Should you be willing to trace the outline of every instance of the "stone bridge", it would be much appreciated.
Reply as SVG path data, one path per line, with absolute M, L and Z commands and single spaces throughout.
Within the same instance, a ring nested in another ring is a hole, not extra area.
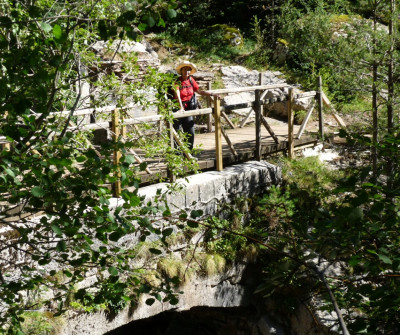
M 284 334 L 282 323 L 271 317 L 274 313 L 271 302 L 266 303 L 263 299 L 256 298 L 253 294 L 257 277 L 261 275 L 260 270 L 255 264 L 243 262 L 236 264 L 222 273 L 207 277 L 196 277 L 189 280 L 182 288 L 183 293 L 180 297 L 177 305 L 156 302 L 151 307 L 144 303 L 147 297 L 143 296 L 136 310 L 125 309 L 111 319 L 103 312 L 84 314 L 69 318 L 61 334 L 66 335 L 102 335 L 141 334 L 145 332 L 149 334 L 169 334 L 168 329 L 175 334 L 206 334 L 213 323 L 214 327 L 210 334 L 223 330 L 217 334 Z M 264 192 L 271 186 L 281 183 L 281 172 L 279 168 L 264 161 L 252 161 L 225 168 L 222 172 L 213 171 L 190 176 L 183 180 L 178 180 L 184 191 L 166 197 L 172 211 L 199 209 L 204 210 L 204 216 L 218 215 L 219 204 L 230 202 L 237 197 L 251 197 Z M 293 329 L 310 329 L 314 327 L 312 317 L 301 309 L 295 318 L 289 318 L 283 322 Z M 167 184 L 157 184 L 141 188 L 139 193 L 149 200 L 154 199 L 158 190 L 167 191 Z M 180 331 L 171 330 L 176 328 Z

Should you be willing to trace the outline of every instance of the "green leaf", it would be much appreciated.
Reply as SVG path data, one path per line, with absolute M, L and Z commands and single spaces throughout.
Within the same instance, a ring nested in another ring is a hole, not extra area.
M 144 171 L 147 167 L 148 166 L 147 162 L 143 162 L 139 165 L 140 171 Z
M 166 25 L 165 26 L 165 21 L 161 18 L 160 18 L 157 24 L 157 26 L 161 27 L 165 27 Z
M 52 225 L 51 227 L 55 234 L 56 233 L 58 235 L 62 235 L 63 233 L 59 226 L 55 225 Z
M 129 164 L 131 164 L 135 163 L 135 157 L 132 155 L 126 155 L 124 161 Z
M 386 255 L 378 254 L 378 257 L 383 263 L 388 264 L 392 264 L 392 263 L 391 259 L 387 256 Z
M 173 228 L 168 228 L 164 230 L 163 229 L 162 234 L 165 238 L 166 237 L 172 234 L 173 232 Z
M 57 243 L 56 250 L 60 252 L 65 252 L 67 248 L 67 245 L 65 241 L 60 241 Z
M 139 196 L 136 195 L 132 195 L 130 198 L 130 205 L 134 207 L 138 206 L 139 204 L 140 206 L 141 201 Z
M 118 276 L 119 273 L 117 268 L 116 268 L 112 266 L 108 268 L 108 272 L 109 272 L 111 276 Z
M 86 157 L 81 155 L 81 156 L 76 157 L 76 161 L 79 163 L 83 163 L 82 162 L 86 161 L 87 158 Z
M 12 177 L 15 178 L 15 174 L 11 169 L 7 168 L 5 168 L 5 172 Z
M 153 27 L 155 24 L 156 23 L 153 17 L 151 16 L 150 15 L 147 19 L 147 24 L 149 27 Z
M 173 296 L 172 296 L 169 302 L 171 305 L 175 305 L 179 303 L 179 301 L 177 297 Z
M 191 218 L 195 219 L 202 216 L 203 215 L 203 211 L 201 210 L 192 210 L 191 213 Z
M 63 272 L 67 277 L 71 278 L 73 276 L 71 272 L 67 270 L 63 270 Z
M 115 231 L 109 235 L 109 240 L 116 242 L 122 237 L 123 233 L 122 231 L 118 230 L 116 231 Z
M 361 259 L 360 256 L 356 255 L 353 255 L 349 260 L 349 265 L 353 267 L 360 263 Z
M 167 10 L 167 14 L 168 18 L 172 19 L 176 17 L 177 16 L 177 12 L 173 9 L 171 8 Z
M 60 26 L 56 24 L 53 28 L 53 34 L 55 38 L 59 40 L 60 38 L 61 40 L 62 34 L 62 30 L 61 26 Z
M 45 22 L 42 22 L 40 25 L 43 31 L 47 33 L 51 31 L 52 30 L 52 26 L 49 24 Z
M 146 300 L 145 303 L 150 306 L 154 304 L 155 300 L 154 298 L 150 298 Z
M 32 195 L 39 198 L 43 197 L 45 195 L 45 191 L 40 187 L 38 186 L 36 186 L 32 188 Z
M 159 255 L 162 254 L 162 251 L 158 249 L 153 248 L 149 248 L 149 250 L 151 253 Z
M 188 226 L 192 228 L 197 228 L 199 226 L 197 222 L 195 221 L 188 220 L 187 223 Z

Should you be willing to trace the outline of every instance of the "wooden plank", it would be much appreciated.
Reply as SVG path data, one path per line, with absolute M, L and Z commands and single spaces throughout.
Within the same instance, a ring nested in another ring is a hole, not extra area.
M 237 128 L 235 126 L 229 118 L 224 111 L 221 111 L 221 114 L 225 119 L 231 128 L 233 129 Z
M 291 85 L 285 84 L 273 84 L 269 85 L 262 85 L 246 87 L 234 88 L 223 89 L 219 89 L 208 91 L 209 92 L 217 94 L 223 94 L 236 93 L 253 91 L 258 90 L 262 90 L 275 89 L 288 87 Z
M 341 117 L 337 114 L 332 114 L 338 124 L 341 128 L 345 128 L 347 127 L 345 123 Z
M 255 135 L 256 139 L 255 154 L 255 159 L 259 161 L 261 160 L 261 115 L 260 100 L 259 100 L 261 93 L 261 91 L 257 89 L 255 92 L 256 106 L 255 105 L 256 123 Z
M 223 127 L 221 127 L 221 132 L 225 139 L 231 152 L 232 152 L 234 156 L 238 156 L 238 154 L 235 149 L 231 141 L 225 131 Z
M 208 132 L 212 132 L 212 116 L 210 113 L 207 118 L 207 130 Z M 207 108 L 211 108 L 211 98 L 209 95 L 207 98 Z M 207 86 L 208 90 L 211 90 L 211 86 L 212 86 L 211 82 L 207 82 Z
M 279 140 L 275 134 L 272 129 L 269 125 L 267 121 L 263 115 L 261 113 L 260 119 L 261 117 L 261 121 L 264 126 L 277 144 L 279 143 Z
M 214 115 L 215 133 L 215 137 L 216 159 L 216 167 L 217 171 L 222 171 L 223 169 L 223 160 L 222 151 L 221 130 L 221 124 L 220 119 L 221 117 L 220 100 L 218 97 L 214 97 Z
M 322 81 L 322 77 L 320 76 L 319 75 L 318 80 L 319 92 L 318 97 L 319 111 L 318 109 L 319 119 L 319 135 L 321 140 L 324 141 L 324 131 L 323 122 L 324 124 L 323 115 L 323 100 Z
M 188 149 L 185 149 L 185 144 L 182 142 L 174 128 L 173 127 L 169 130 L 172 131 L 173 137 L 176 143 L 181 147 L 182 147 L 182 151 L 186 158 L 191 159 L 193 159 L 193 156 L 188 152 Z
M 134 150 L 130 148 L 129 151 L 134 157 L 136 161 L 136 162 L 140 164 L 144 162 L 143 159 L 140 158 Z M 148 165 L 145 169 L 146 173 L 150 174 L 154 174 L 153 173 L 149 168 Z
M 325 106 L 326 106 L 329 108 L 331 108 L 334 113 L 332 114 L 338 124 L 341 128 L 345 128 L 347 127 L 345 123 L 341 117 L 337 114 L 335 109 L 328 98 L 322 90 L 322 100 Z
M 242 128 L 243 128 L 248 121 L 248 120 L 253 112 L 253 107 L 250 107 L 250 108 L 247 115 L 246 116 L 242 121 L 243 122 L 241 122 L 239 127 Z
M 295 99 L 299 99 L 303 98 L 314 97 L 318 94 L 317 93 L 316 91 L 308 91 L 310 92 L 306 92 L 300 93 L 295 95 Z
M 294 156 L 294 132 L 293 134 L 294 128 L 294 115 L 292 105 L 293 107 L 294 97 L 294 89 L 290 87 L 289 94 L 289 99 L 287 109 L 288 107 L 288 156 L 291 160 Z
M 310 107 L 301 125 L 297 135 L 297 139 L 301 139 L 300 138 L 302 135 L 308 122 L 311 115 L 314 109 L 315 105 L 315 99 Z

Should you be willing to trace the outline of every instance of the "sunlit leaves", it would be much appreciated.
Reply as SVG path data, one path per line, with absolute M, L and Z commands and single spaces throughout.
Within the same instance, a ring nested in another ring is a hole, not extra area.
M 176 17 L 177 15 L 176 11 L 173 9 L 171 8 L 167 10 L 167 16 L 171 19 Z
M 32 195 L 39 198 L 44 196 L 45 194 L 45 192 L 43 188 L 38 186 L 36 186 L 32 188 Z
M 58 314 L 66 310 L 65 297 L 73 297 L 85 310 L 94 310 L 99 306 L 115 312 L 142 293 L 150 293 L 156 301 L 166 300 L 176 303 L 169 287 L 149 287 L 141 291 L 141 277 L 128 289 L 129 277 L 139 270 L 132 266 L 135 252 L 119 243 L 123 237 L 130 242 L 130 235 L 160 239 L 160 244 L 154 244 L 149 252 L 157 258 L 165 254 L 166 238 L 172 235 L 174 230 L 170 224 L 162 227 L 154 225 L 153 217 L 159 215 L 169 219 L 171 214 L 164 206 L 142 206 L 142 199 L 138 194 L 139 183 L 138 172 L 147 168 L 146 163 L 138 164 L 132 154 L 123 155 L 120 166 L 113 162 L 114 149 L 107 143 L 93 149 L 91 142 L 93 133 L 68 128 L 83 124 L 81 116 L 52 114 L 56 112 L 84 107 L 89 103 L 108 105 L 111 101 L 110 96 L 131 96 L 139 102 L 143 97 L 137 97 L 133 86 L 102 70 L 102 57 L 91 48 L 100 38 L 107 42 L 119 38 L 136 38 L 136 27 L 142 22 L 146 28 L 166 25 L 168 18 L 175 18 L 174 10 L 167 11 L 168 2 L 159 8 L 147 2 L 125 3 L 114 1 L 98 1 L 94 4 L 86 1 L 60 2 L 36 1 L 34 6 L 22 1 L 5 1 L 0 6 L 5 12 L 0 18 L 0 136 L 12 142 L 11 150 L 1 150 L 0 189 L 2 196 L 0 226 L 11 227 L 10 250 L 20 251 L 23 262 L 18 262 L 5 251 L 3 262 L 9 262 L 2 276 L 25 274 L 17 286 L 2 280 L 1 294 L 0 329 L 5 324 L 18 326 L 18 315 L 22 310 L 37 307 L 26 306 L 15 292 L 30 296 L 29 290 L 40 289 L 43 282 L 51 292 L 57 292 L 52 305 L 58 304 Z M 113 201 L 111 184 L 117 180 L 120 172 L 124 190 L 117 206 Z M 77 93 L 84 81 L 91 84 L 98 95 L 92 102 Z M 151 73 L 144 81 L 148 87 L 163 84 L 163 79 Z M 90 275 L 96 278 L 91 289 L 80 289 L 74 294 L 74 287 L 84 287 L 86 277 Z M 127 72 L 136 73 L 134 56 L 127 55 Z M 134 143 L 121 143 L 119 149 L 127 153 Z M 49 263 L 52 267 L 49 272 L 46 267 Z M 12 221 L 2 221 L 12 217 Z
M 55 26 L 54 24 L 53 30 L 53 34 L 56 39 L 59 40 L 62 38 L 62 27 L 61 29 L 60 25 L 56 24 Z
M 40 25 L 44 32 L 48 33 L 49 32 L 53 30 L 51 29 L 53 29 L 51 25 L 46 22 L 42 22 Z

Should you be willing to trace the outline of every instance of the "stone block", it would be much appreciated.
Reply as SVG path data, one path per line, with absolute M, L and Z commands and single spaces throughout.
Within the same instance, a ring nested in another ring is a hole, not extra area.
M 144 204 L 146 204 L 150 201 L 154 204 L 159 196 L 166 193 L 168 191 L 167 184 L 165 183 L 160 183 L 158 184 L 152 185 L 140 188 L 138 191 L 138 195 L 142 197 L 144 197 Z

